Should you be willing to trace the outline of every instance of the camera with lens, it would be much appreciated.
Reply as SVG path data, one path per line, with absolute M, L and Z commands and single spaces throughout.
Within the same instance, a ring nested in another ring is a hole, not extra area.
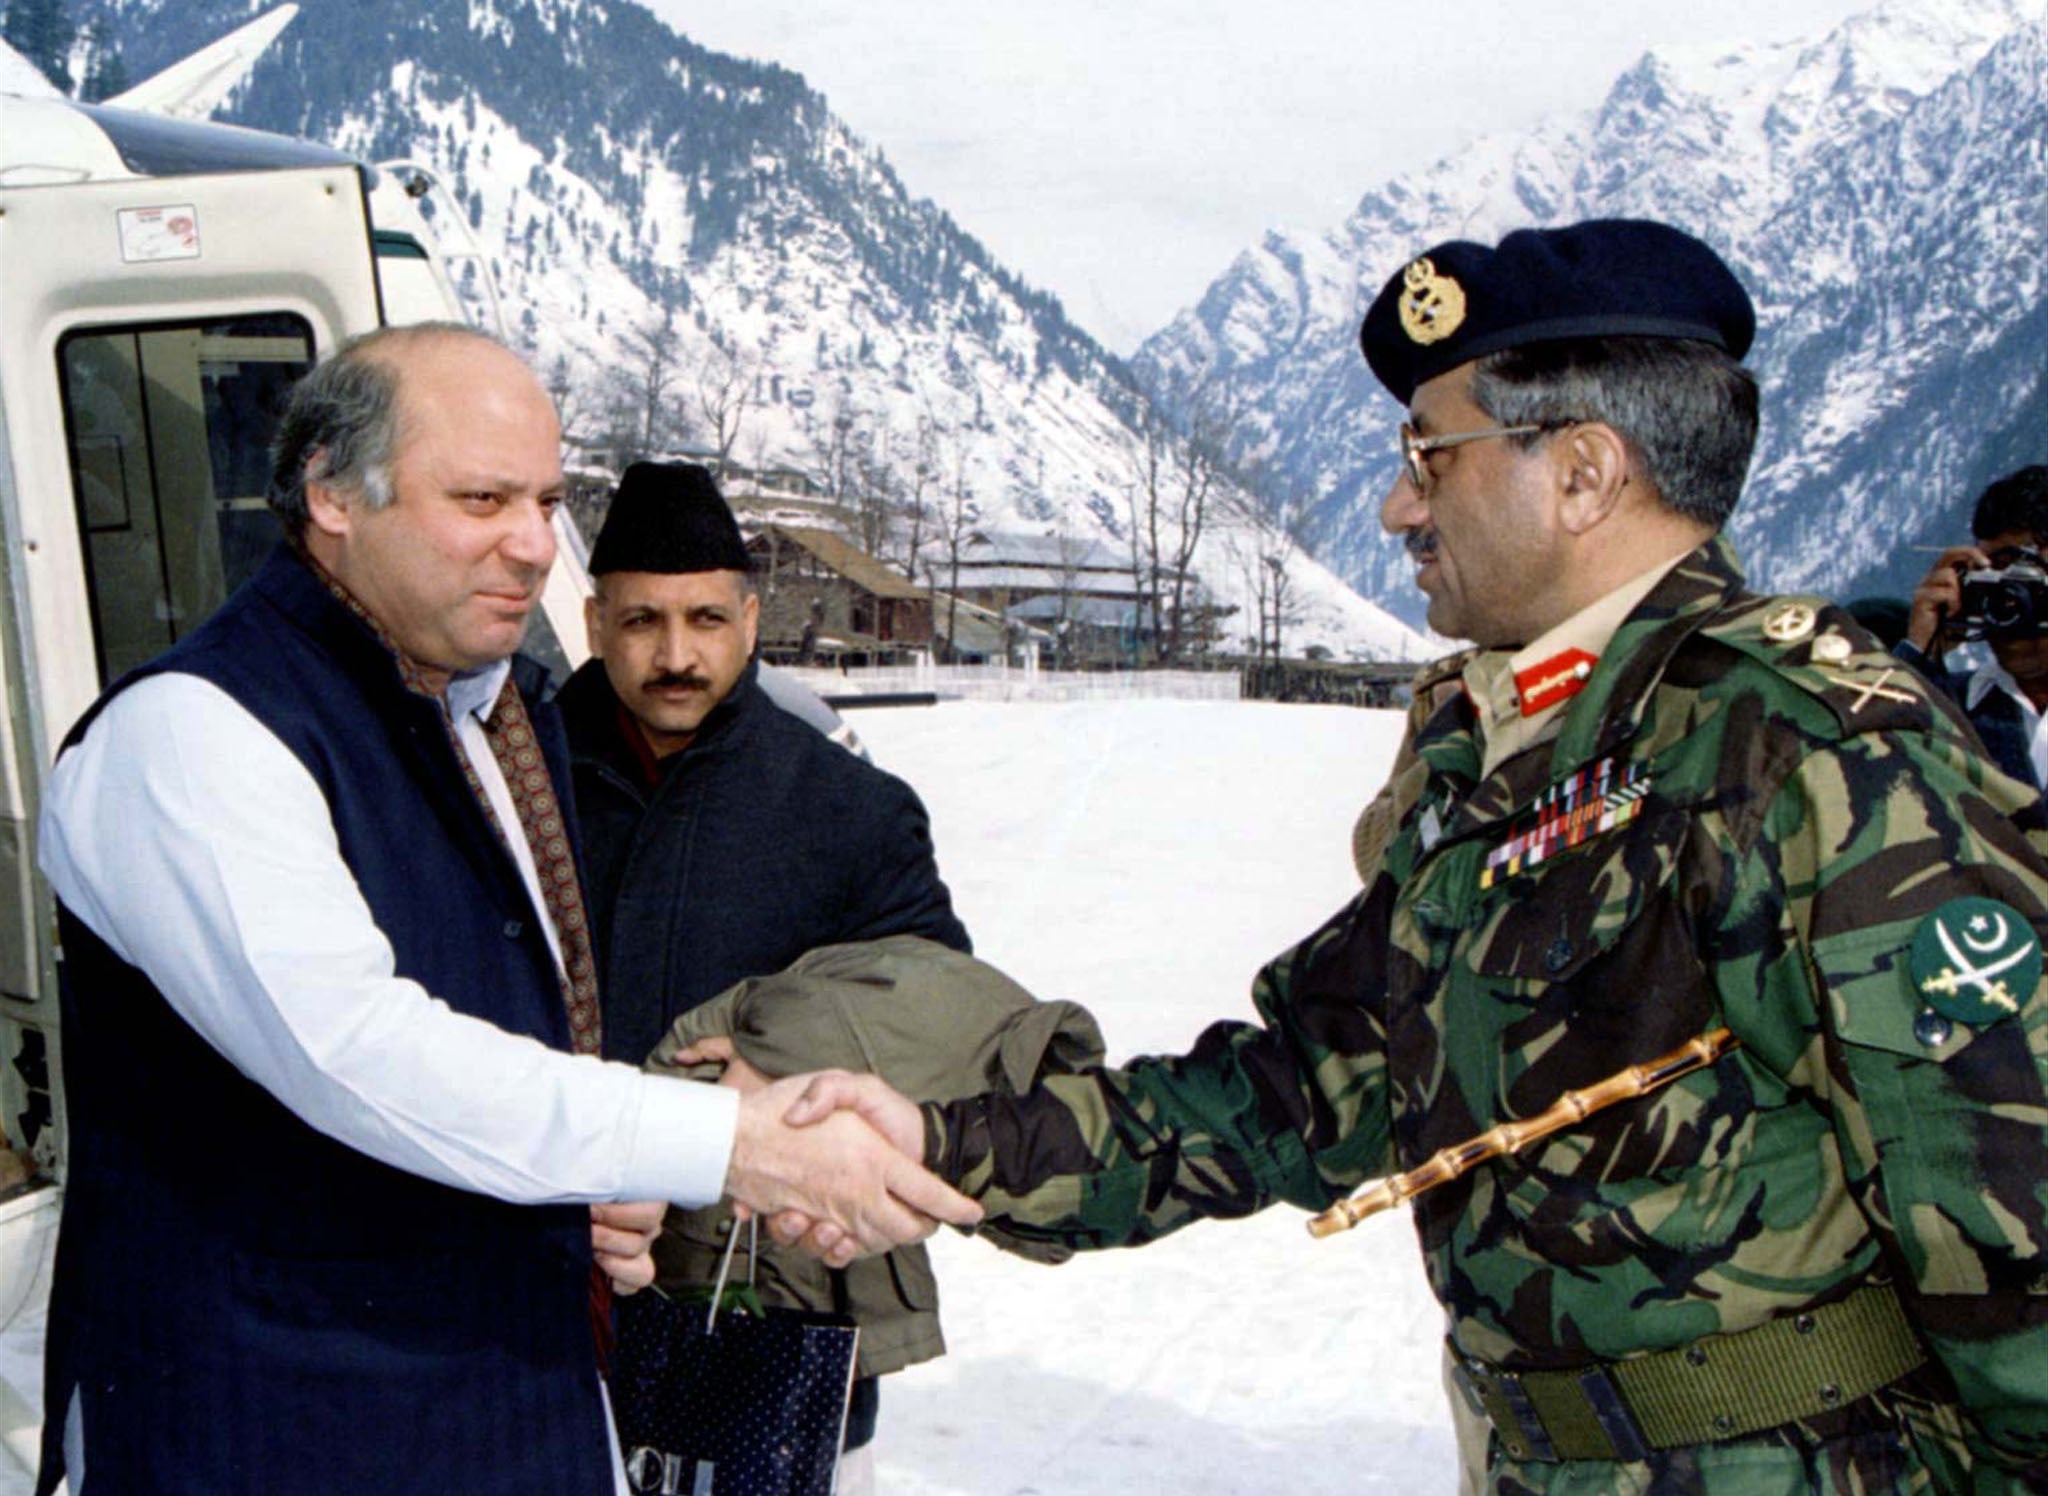
M 1961 578 L 1960 611 L 1950 626 L 1960 641 L 2048 636 L 2048 566 L 2040 557 L 2022 554 L 2003 567 L 1969 570 Z

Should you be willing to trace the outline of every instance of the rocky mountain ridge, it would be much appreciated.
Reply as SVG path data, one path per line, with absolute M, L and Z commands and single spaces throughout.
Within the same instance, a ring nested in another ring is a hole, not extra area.
M 1651 52 L 1619 78 L 1598 108 L 1513 138 L 1483 138 L 1425 169 L 1373 187 L 1346 222 L 1322 236 L 1275 233 L 1239 257 L 1199 302 L 1139 350 L 1139 369 L 1171 386 L 1221 378 L 1245 394 L 1236 454 L 1313 496 L 1308 531 L 1322 558 L 1364 592 L 1416 617 L 1408 563 L 1377 529 L 1375 500 L 1394 476 L 1396 408 L 1372 383 L 1355 350 L 1356 321 L 1383 281 L 1420 248 L 1452 237 L 1491 241 L 1513 228 L 1609 215 L 1658 217 L 1695 230 L 1729 258 L 1759 300 L 1759 339 L 1750 360 L 1765 389 L 1764 434 L 1733 534 L 1758 585 L 1838 593 L 1908 590 L 1922 566 L 1908 546 L 1965 532 L 1969 500 L 1989 477 L 2047 455 L 2036 288 L 2048 233 L 2040 210 L 2048 81 L 2041 5 L 2013 0 L 1890 0 L 1812 43 Z
M 979 526 L 1129 545 L 1131 491 L 1143 456 L 1143 403 L 1126 369 L 1066 318 L 1057 300 L 1013 276 L 939 208 L 911 194 L 881 153 L 860 140 L 796 74 L 700 49 L 627 0 L 302 0 L 300 14 L 220 113 L 230 121 L 327 141 L 373 160 L 417 160 L 448 184 L 456 211 L 442 219 L 458 249 L 465 225 L 492 263 L 513 334 L 561 388 L 573 427 L 595 432 L 637 403 L 675 417 L 663 446 L 725 444 L 742 463 L 823 471 L 968 512 Z M 244 0 L 82 0 L 78 20 L 111 19 L 131 77 L 149 73 L 249 18 Z M 1288 643 L 1383 659 L 1427 650 L 1423 641 L 1303 556 L 1290 561 L 1299 616 Z M 1254 501 L 1224 483 L 1195 566 L 1249 630 L 1263 555 L 1287 548 Z

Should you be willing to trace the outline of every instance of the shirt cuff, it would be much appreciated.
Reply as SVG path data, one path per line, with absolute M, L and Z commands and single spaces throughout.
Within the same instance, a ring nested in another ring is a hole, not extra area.
M 643 1075 L 641 1116 L 623 1175 L 621 1199 L 665 1200 L 688 1208 L 711 1204 L 722 1197 L 730 1160 L 741 1094 L 733 1088 L 664 1076 Z

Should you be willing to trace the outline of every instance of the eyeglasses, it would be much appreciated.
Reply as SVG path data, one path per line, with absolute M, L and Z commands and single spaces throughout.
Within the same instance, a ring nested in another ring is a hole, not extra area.
M 1579 423 L 1574 420 L 1554 420 L 1544 422 L 1483 429 L 1425 437 L 1419 435 L 1409 423 L 1402 423 L 1399 428 L 1402 459 L 1406 475 L 1418 492 L 1426 492 L 1432 476 L 1424 460 L 1432 453 L 1485 439 L 1532 435 L 1563 429 Z

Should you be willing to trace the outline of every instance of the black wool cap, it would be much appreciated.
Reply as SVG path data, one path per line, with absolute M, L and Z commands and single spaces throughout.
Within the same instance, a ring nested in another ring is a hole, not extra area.
M 1430 249 L 1392 276 L 1368 310 L 1359 335 L 1365 358 L 1380 382 L 1405 406 L 1418 385 L 1481 356 L 1519 346 L 1566 339 L 1642 336 L 1702 341 L 1740 360 L 1749 348 L 1755 332 L 1755 309 L 1740 282 L 1712 249 L 1686 232 L 1652 221 L 1610 219 L 1511 233 L 1496 247 L 1455 240 Z
M 628 467 L 618 486 L 592 550 L 588 571 L 594 576 L 611 572 L 690 573 L 721 570 L 748 571 L 751 563 L 736 521 L 708 469 L 696 464 L 637 462 Z

